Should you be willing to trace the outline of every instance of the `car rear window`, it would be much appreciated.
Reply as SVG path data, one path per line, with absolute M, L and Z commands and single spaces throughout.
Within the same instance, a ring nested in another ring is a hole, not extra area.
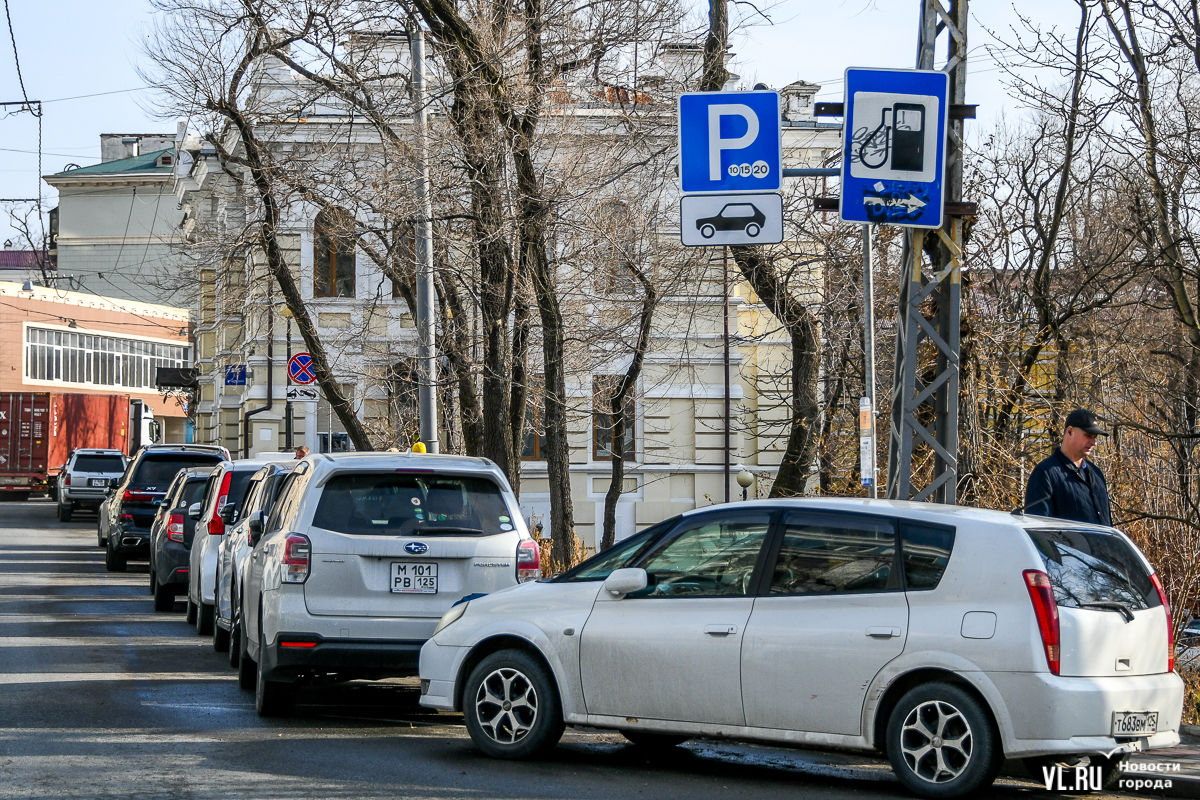
M 1142 560 L 1125 539 L 1117 534 L 1100 531 L 1032 529 L 1027 532 L 1041 556 L 1059 607 L 1084 608 L 1097 603 L 1119 603 L 1135 611 L 1160 605 L 1160 600 Z
M 131 483 L 143 486 L 166 486 L 172 481 L 179 470 L 192 467 L 216 465 L 222 460 L 219 456 L 198 454 L 178 454 L 147 455 L 140 462 Z
M 125 465 L 123 458 L 117 455 L 77 455 L 72 470 L 82 472 L 121 473 L 124 471 Z
M 189 479 L 183 490 L 181 502 L 178 505 L 189 507 L 194 504 L 202 501 L 207 483 L 207 478 Z
M 354 473 L 334 476 L 324 487 L 313 520 L 312 525 L 336 532 L 359 535 L 491 535 L 514 530 L 514 525 L 500 489 L 493 481 L 483 478 L 461 476 L 382 473 Z

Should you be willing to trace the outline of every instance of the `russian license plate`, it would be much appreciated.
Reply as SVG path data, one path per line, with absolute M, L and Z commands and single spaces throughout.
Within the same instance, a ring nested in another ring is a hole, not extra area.
M 106 487 L 109 483 L 108 479 L 102 478 L 93 478 L 89 480 L 89 486 L 94 487 Z
M 429 562 L 391 562 L 391 591 L 395 593 L 437 593 L 437 587 L 438 579 L 437 572 L 438 564 Z
M 1158 712 L 1153 711 L 1135 712 L 1126 711 L 1122 712 L 1113 712 L 1112 731 L 1112 736 L 1146 736 L 1157 732 Z

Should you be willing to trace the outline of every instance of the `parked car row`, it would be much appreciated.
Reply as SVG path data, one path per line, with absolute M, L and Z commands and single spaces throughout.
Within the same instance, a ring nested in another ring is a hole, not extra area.
M 771 500 L 697 509 L 652 526 L 562 574 L 542 579 L 538 543 L 531 538 L 503 473 L 490 461 L 450 456 L 366 453 L 311 456 L 299 461 L 228 461 L 182 466 L 169 484 L 125 481 L 126 486 L 166 485 L 148 540 L 156 610 L 186 586 L 188 620 L 225 652 L 261 715 L 287 714 L 302 682 L 419 675 L 422 706 L 463 713 L 470 737 L 483 752 L 498 758 L 532 758 L 555 746 L 567 724 L 619 731 L 637 746 L 665 749 L 695 737 L 883 752 L 906 788 L 923 797 L 967 796 L 993 781 L 1006 759 L 1020 758 L 1033 770 L 1086 757 L 1111 781 L 1128 753 L 1178 744 L 1184 684 L 1174 671 L 1170 608 L 1154 569 L 1129 538 L 1115 529 L 982 510 L 917 503 L 831 499 Z

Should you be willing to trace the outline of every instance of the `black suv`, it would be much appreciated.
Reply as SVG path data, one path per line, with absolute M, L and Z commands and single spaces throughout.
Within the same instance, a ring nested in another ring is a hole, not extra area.
M 125 571 L 128 558 L 148 559 L 151 527 L 166 490 L 179 470 L 192 467 L 214 466 L 230 457 L 224 447 L 199 445 L 150 445 L 139 450 L 128 465 L 123 476 L 110 488 L 108 498 L 99 506 L 98 543 L 106 548 L 105 566 L 108 571 Z
M 160 506 L 151 530 L 150 557 L 150 590 L 154 597 L 155 611 L 171 611 L 176 595 L 187 588 L 189 563 L 189 551 L 194 535 L 196 520 L 188 513 L 192 505 L 202 502 L 213 467 L 200 467 L 182 470 L 177 474 Z

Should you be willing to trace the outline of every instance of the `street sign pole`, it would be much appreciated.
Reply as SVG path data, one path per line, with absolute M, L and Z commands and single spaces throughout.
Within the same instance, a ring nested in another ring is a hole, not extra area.
M 412 41 L 412 48 L 416 119 L 420 159 L 417 184 L 418 217 L 416 227 L 416 316 L 418 343 L 418 396 L 420 435 L 428 453 L 439 453 L 436 389 L 437 368 L 435 335 L 436 327 L 434 316 L 436 301 L 432 244 L 432 209 L 428 158 L 429 142 L 426 83 L 425 46 L 423 30 L 417 25 Z
M 875 378 L 875 358 L 873 290 L 873 272 L 872 227 L 865 223 L 862 227 L 864 357 L 864 395 L 860 403 L 860 429 L 865 435 L 866 445 L 860 447 L 861 478 L 869 498 L 878 498 L 878 485 L 876 464 L 877 442 L 875 420 L 876 397 Z
M 946 215 L 940 227 L 930 231 L 914 229 L 906 230 L 902 259 L 888 460 L 888 498 L 955 503 L 957 483 L 961 266 L 963 225 L 961 217 Z M 936 40 L 941 29 L 947 33 L 948 60 L 943 70 L 949 75 L 949 103 L 960 105 L 966 102 L 968 0 L 921 0 L 922 5 L 916 68 L 933 70 Z M 963 154 L 962 145 L 963 120 L 951 118 L 946 140 L 945 202 L 958 204 L 962 199 Z M 923 444 L 929 448 L 933 463 L 931 479 L 918 489 L 912 471 L 914 448 Z M 918 345 L 926 337 L 937 351 L 936 374 L 926 385 L 919 376 Z M 924 300 L 930 299 L 938 311 L 932 331 L 921 310 Z M 918 415 L 921 406 L 931 399 L 933 407 L 932 427 L 925 424 Z M 923 261 L 927 254 L 930 260 L 927 276 Z

